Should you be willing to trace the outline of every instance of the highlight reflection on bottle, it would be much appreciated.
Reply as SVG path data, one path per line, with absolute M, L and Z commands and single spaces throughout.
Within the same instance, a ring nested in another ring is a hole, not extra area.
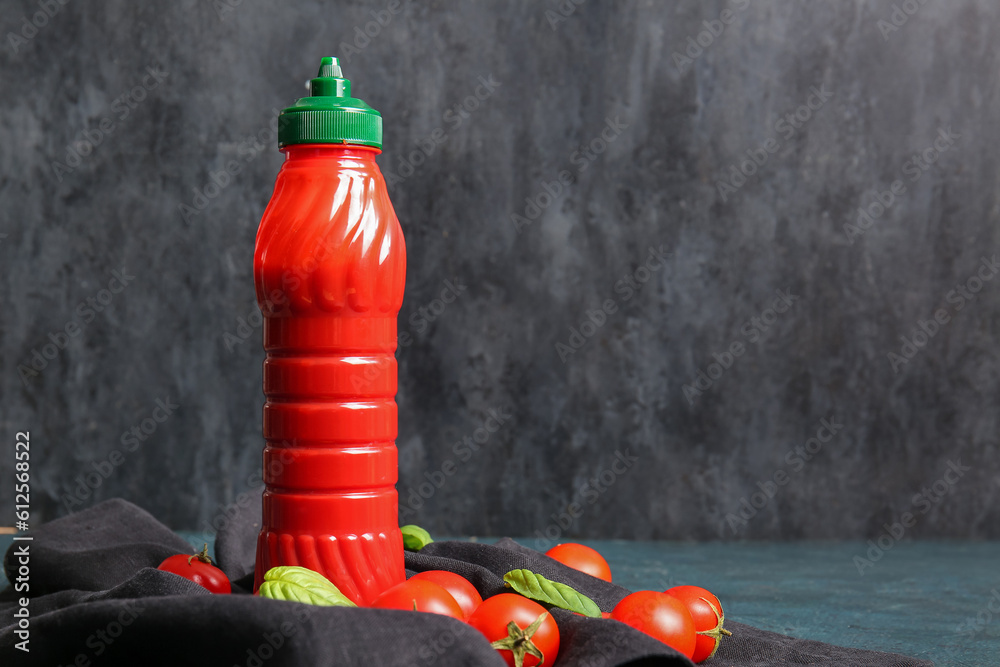
M 254 269 L 257 298 L 264 317 L 264 457 L 263 525 L 258 541 L 254 589 L 258 588 L 267 569 L 280 565 L 301 565 L 325 575 L 358 604 L 367 604 L 383 590 L 405 579 L 402 542 L 397 515 L 397 470 L 396 343 L 397 317 L 403 298 L 406 260 L 403 236 L 375 158 L 381 147 L 381 115 L 360 100 L 350 97 L 350 82 L 344 78 L 335 58 L 323 58 L 318 77 L 311 81 L 311 95 L 282 112 L 279 122 L 279 145 L 286 157 L 257 234 Z

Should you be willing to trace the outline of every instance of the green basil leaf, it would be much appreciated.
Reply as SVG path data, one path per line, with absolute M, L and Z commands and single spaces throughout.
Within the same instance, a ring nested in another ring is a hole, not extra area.
M 551 581 L 542 576 L 525 569 L 519 569 L 507 572 L 503 578 L 506 586 L 520 594 L 531 599 L 557 607 L 596 618 L 601 618 L 601 610 L 590 598 L 578 592 L 569 585 Z
M 266 598 L 298 602 L 320 606 L 338 606 L 357 607 L 355 603 L 341 593 L 335 585 L 317 572 L 298 566 L 280 566 L 272 568 L 265 573 L 264 580 L 259 589 L 259 595 Z
M 424 529 L 415 525 L 407 525 L 400 528 L 403 538 L 404 549 L 412 551 L 419 551 L 428 544 L 433 543 L 433 540 L 428 532 Z

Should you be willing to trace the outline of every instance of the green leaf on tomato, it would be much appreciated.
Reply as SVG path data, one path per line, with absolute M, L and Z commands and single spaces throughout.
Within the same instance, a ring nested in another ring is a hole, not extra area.
M 540 602 L 595 618 L 601 618 L 601 610 L 590 598 L 580 593 L 570 586 L 549 580 L 542 576 L 525 569 L 518 569 L 507 572 L 503 578 L 506 586 L 526 597 Z
M 405 525 L 400 528 L 403 538 L 404 549 L 416 552 L 434 541 L 426 530 L 416 525 Z
M 265 573 L 264 580 L 259 589 L 259 595 L 267 598 L 288 601 L 292 601 L 320 606 L 336 606 L 357 607 L 355 603 L 341 593 L 335 585 L 319 573 L 300 566 L 281 566 L 272 568 Z

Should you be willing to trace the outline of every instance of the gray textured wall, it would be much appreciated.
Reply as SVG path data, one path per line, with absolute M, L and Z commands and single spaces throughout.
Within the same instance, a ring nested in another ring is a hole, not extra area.
M 872 537 L 910 512 L 908 536 L 1000 537 L 997 403 L 1000 284 L 990 263 L 1000 250 L 997 145 L 999 7 L 991 0 L 897 2 L 856 1 L 604 2 L 553 2 L 407 2 L 370 24 L 390 3 L 296 3 L 293 9 L 260 0 L 142 3 L 69 1 L 49 19 L 33 1 L 0 1 L 2 95 L 0 99 L 0 254 L 6 275 L 0 287 L 1 506 L 10 508 L 14 433 L 31 430 L 33 520 L 40 521 L 115 495 L 137 502 L 174 527 L 198 529 L 259 490 L 261 349 L 252 285 L 253 237 L 281 161 L 272 133 L 273 112 L 301 96 L 322 55 L 340 55 L 356 94 L 384 113 L 384 168 L 407 240 L 409 267 L 400 331 L 400 484 L 403 519 L 442 533 L 694 539 Z M 241 171 L 218 189 L 211 178 L 232 160 Z M 450 282 L 460 294 L 452 304 L 434 303 Z M 35 351 L 52 356 L 36 374 L 28 372 Z M 877 215 L 858 226 L 859 206 Z M 156 413 L 158 399 L 179 406 Z

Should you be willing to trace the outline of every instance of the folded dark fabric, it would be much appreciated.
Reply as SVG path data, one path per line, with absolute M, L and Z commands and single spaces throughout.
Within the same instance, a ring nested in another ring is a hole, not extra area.
M 36 528 L 30 546 L 30 654 L 17 649 L 16 596 L 10 587 L 0 594 L 0 659 L 4 665 L 235 665 L 251 667 L 330 665 L 399 666 L 408 665 L 501 666 L 505 663 L 474 628 L 448 617 L 403 611 L 320 607 L 260 598 L 247 594 L 252 585 L 253 549 L 260 522 L 259 506 L 237 513 L 217 535 L 216 554 L 220 566 L 235 583 L 233 595 L 214 595 L 186 579 L 154 568 L 173 553 L 193 553 L 192 546 L 140 508 L 121 500 L 112 500 Z M 568 568 L 506 538 L 493 545 L 459 542 L 435 542 L 418 553 L 405 554 L 408 572 L 442 568 L 464 575 L 486 597 L 504 591 L 502 575 L 513 568 L 525 568 L 571 585 L 608 611 L 630 591 Z M 690 661 L 661 643 L 618 622 L 552 610 L 562 635 L 559 655 L 553 667 L 610 667 L 628 665 L 691 665 Z M 733 635 L 706 665 L 749 666 L 812 664 L 844 666 L 913 667 L 932 663 L 896 655 L 840 647 L 778 635 L 726 620 Z M 3 563 L 9 578 L 16 572 L 18 541 L 7 553 Z

